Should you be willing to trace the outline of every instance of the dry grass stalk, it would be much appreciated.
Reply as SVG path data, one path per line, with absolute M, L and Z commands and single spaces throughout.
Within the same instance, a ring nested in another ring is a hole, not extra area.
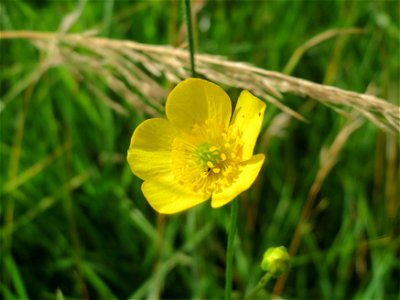
M 50 32 L 20 31 L 2 31 L 0 35 L 0 39 L 28 39 L 40 43 L 40 48 L 56 61 L 61 60 L 64 65 L 72 65 L 82 74 L 98 75 L 101 80 L 106 79 L 106 84 L 123 99 L 127 101 L 138 110 L 144 111 L 151 115 L 157 115 L 162 108 L 162 102 L 165 98 L 166 94 L 164 87 L 153 79 L 164 75 L 169 82 L 176 83 L 190 76 L 188 67 L 189 59 L 188 51 L 167 46 L 148 45 L 130 41 L 101 38 L 78 34 L 62 34 Z M 300 114 L 281 102 L 282 93 L 290 93 L 314 99 L 325 105 L 336 108 L 340 111 L 344 109 L 354 109 L 379 127 L 387 131 L 398 133 L 400 129 L 400 108 L 392 103 L 368 94 L 361 94 L 285 75 L 281 73 L 264 70 L 241 62 L 233 62 L 218 56 L 200 54 L 196 56 L 197 73 L 217 83 L 248 90 L 279 108 L 286 113 L 300 120 L 305 120 Z M 113 104 L 109 106 L 120 113 L 125 114 L 117 105 Z M 15 96 L 16 92 L 6 96 L 7 100 Z M 110 99 L 105 94 L 102 99 Z
M 388 216 L 393 220 L 398 219 L 399 211 L 399 149 L 399 145 L 397 137 L 393 135 L 388 134 L 386 142 L 386 163 L 387 167 L 386 174 L 386 178 L 385 193 L 387 201 L 386 206 Z
M 306 228 L 308 229 L 307 222 L 313 210 L 315 201 L 323 183 L 336 163 L 339 156 L 340 152 L 352 133 L 360 127 L 363 121 L 357 116 L 353 115 L 350 121 L 339 133 L 329 148 L 325 151 L 321 150 L 321 154 L 320 161 L 322 162 L 312 185 L 309 191 L 308 196 L 302 210 L 300 218 L 292 238 L 289 248 L 289 252 L 291 256 L 295 255 L 299 247 Z M 287 276 L 282 276 L 277 282 L 274 289 L 274 294 L 280 294 L 283 289 Z

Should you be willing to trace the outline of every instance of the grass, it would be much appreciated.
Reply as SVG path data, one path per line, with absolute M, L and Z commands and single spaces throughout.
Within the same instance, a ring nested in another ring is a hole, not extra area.
M 5 1 L 0 4 L 1 31 L 29 30 L 34 31 L 80 33 L 95 29 L 99 37 L 140 42 L 141 51 L 118 44 L 113 48 L 89 38 L 77 43 L 67 41 L 51 46 L 51 40 L 0 39 L 0 82 L 1 90 L 0 123 L 0 215 L 1 219 L 0 292 L 3 299 L 188 299 L 216 299 L 224 296 L 226 236 L 230 213 L 228 207 L 213 210 L 208 202 L 186 212 L 167 217 L 158 215 L 149 207 L 140 190 L 141 181 L 130 172 L 125 157 L 133 129 L 147 117 L 162 115 L 166 95 L 176 82 L 190 74 L 189 55 L 185 47 L 175 62 L 167 48 L 160 47 L 157 55 L 148 44 L 186 47 L 185 26 L 181 3 L 177 1 Z M 259 266 L 263 253 L 268 247 L 283 245 L 290 249 L 293 257 L 290 271 L 286 277 L 270 281 L 259 297 L 263 299 L 273 292 L 285 299 L 398 299 L 400 270 L 399 207 L 399 153 L 398 118 L 400 69 L 398 3 L 394 1 L 250 1 L 244 2 L 192 1 L 196 49 L 198 53 L 225 56 L 227 60 L 212 56 L 197 56 L 196 72 L 222 84 L 234 100 L 244 86 L 269 102 L 262 133 L 255 152 L 265 152 L 268 158 L 254 187 L 240 197 L 233 269 L 233 299 L 240 299 L 256 286 L 263 274 Z M 325 85 L 318 87 L 326 91 L 326 85 L 376 97 L 359 99 L 338 97 L 331 99 L 325 94 L 301 96 L 293 77 L 275 77 L 234 62 L 247 62 L 259 68 L 279 72 Z M 290 80 L 292 89 L 284 90 L 283 80 Z

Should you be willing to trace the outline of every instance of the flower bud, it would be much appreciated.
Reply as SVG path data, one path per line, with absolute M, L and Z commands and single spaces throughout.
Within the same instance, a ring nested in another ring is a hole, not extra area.
M 289 270 L 289 265 L 290 257 L 285 247 L 281 246 L 279 247 L 272 247 L 266 250 L 263 257 L 261 264 L 261 268 L 265 271 L 271 274 L 272 277 L 278 277 Z

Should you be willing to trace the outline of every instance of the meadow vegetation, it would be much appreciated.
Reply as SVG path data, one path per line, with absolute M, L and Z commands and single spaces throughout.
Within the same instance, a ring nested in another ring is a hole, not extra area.
M 0 95 L 0 294 L 2 299 L 216 299 L 224 296 L 225 261 L 229 206 L 212 210 L 208 201 L 190 210 L 171 216 L 159 215 L 149 206 L 140 189 L 141 181 L 132 174 L 125 158 L 133 129 L 146 118 L 163 115 L 166 96 L 176 83 L 191 75 L 182 1 L 39 1 L 5 0 L 0 3 Z M 267 159 L 253 187 L 239 197 L 238 230 L 234 247 L 233 298 L 240 299 L 256 286 L 263 274 L 260 265 L 264 251 L 269 247 L 282 245 L 288 248 L 292 256 L 289 273 L 267 285 L 257 296 L 264 300 L 272 293 L 286 299 L 399 299 L 400 260 L 399 143 L 400 22 L 398 1 L 195 1 L 192 5 L 197 74 L 201 77 L 219 83 L 235 100 L 242 89 L 248 89 L 268 103 L 264 123 L 255 153 L 265 153 Z

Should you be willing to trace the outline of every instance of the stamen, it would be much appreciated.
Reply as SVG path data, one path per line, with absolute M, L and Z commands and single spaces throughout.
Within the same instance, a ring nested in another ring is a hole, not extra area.
M 203 124 L 197 124 L 192 128 L 191 133 L 183 137 L 178 137 L 173 141 L 172 148 L 172 170 L 177 181 L 184 185 L 188 186 L 194 191 L 208 193 L 217 193 L 230 186 L 237 178 L 241 171 L 240 163 L 242 158 L 243 144 L 241 137 L 241 133 L 235 129 L 225 129 L 210 121 Z
M 208 176 L 208 172 L 201 172 L 200 174 L 201 178 L 207 178 Z

